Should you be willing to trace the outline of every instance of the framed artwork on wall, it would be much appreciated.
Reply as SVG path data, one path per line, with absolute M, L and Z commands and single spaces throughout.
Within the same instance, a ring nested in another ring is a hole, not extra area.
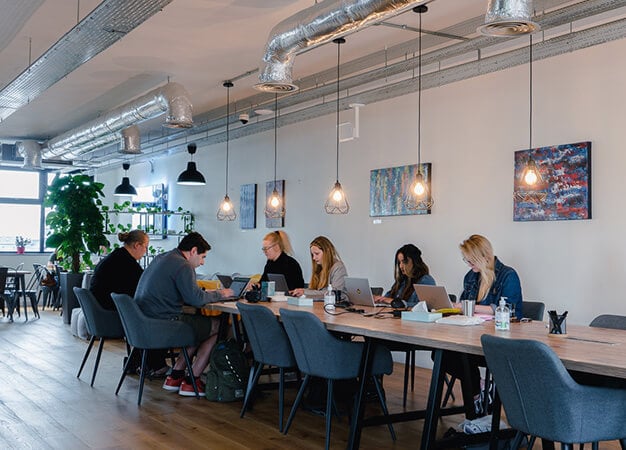
M 256 216 L 257 194 L 257 183 L 245 184 L 240 186 L 240 229 L 256 229 Z
M 591 142 L 576 143 L 530 149 L 515 152 L 514 194 L 514 221 L 546 221 L 591 219 Z M 530 186 L 523 179 L 526 168 L 529 162 L 533 162 L 538 172 L 538 178 L 536 183 Z
M 285 186 L 285 180 L 276 180 L 275 182 L 273 181 L 266 182 L 266 197 L 265 199 L 266 205 L 269 200 L 271 196 L 274 189 L 274 182 L 278 193 L 282 199 L 283 205 L 285 205 L 285 196 L 284 192 Z M 266 228 L 280 228 L 284 227 L 284 216 L 279 218 L 270 218 L 266 217 Z
M 370 171 L 370 217 L 392 216 L 403 215 L 423 215 L 432 213 L 430 209 L 411 209 L 406 206 L 404 202 L 404 196 L 414 179 L 418 168 L 417 164 L 380 169 L 375 169 Z M 421 163 L 421 170 L 430 193 L 432 193 L 431 184 L 431 163 Z

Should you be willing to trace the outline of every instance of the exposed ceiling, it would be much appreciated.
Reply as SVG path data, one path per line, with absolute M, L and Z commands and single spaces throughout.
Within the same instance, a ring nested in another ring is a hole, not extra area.
M 231 91 L 231 139 L 269 129 L 271 121 L 253 111 L 272 107 L 273 95 L 254 91 L 269 30 L 284 19 L 315 4 L 314 0 L 160 0 L 164 7 L 126 34 L 123 23 L 114 24 L 108 32 L 121 38 L 38 94 L 34 92 L 15 110 L 3 110 L 2 90 L 64 37 L 81 21 L 101 4 L 99 0 L 0 0 L 0 118 L 0 140 L 5 143 L 26 140 L 46 141 L 69 131 L 172 81 L 184 86 L 193 105 L 195 127 L 188 130 L 172 130 L 161 127 L 164 117 L 147 120 L 139 124 L 144 155 L 131 158 L 153 157 L 173 148 L 184 151 L 184 139 L 196 139 L 209 143 L 223 141 L 226 91 L 222 86 L 223 80 L 236 79 Z M 500 68 L 523 63 L 528 57 L 524 48 L 529 39 L 506 40 L 481 36 L 474 30 L 482 23 L 488 0 L 434 0 L 428 3 L 429 11 L 423 18 L 423 29 L 460 37 L 430 34 L 424 36 L 424 75 L 423 88 L 427 88 L 495 70 L 488 67 L 497 57 Z M 417 16 L 409 12 L 386 21 L 383 25 L 368 27 L 348 37 L 342 48 L 342 108 L 355 101 L 367 103 L 415 91 L 414 77 Z M 535 56 L 539 59 L 626 36 L 626 0 L 534 0 L 537 20 L 546 31 L 537 35 Z M 296 56 L 293 75 L 301 91 L 280 97 L 281 124 L 291 123 L 335 111 L 333 97 L 337 48 L 331 43 Z M 78 166 L 105 167 L 130 157 L 118 153 L 119 144 L 108 145 L 75 159 Z M 250 124 L 243 126 L 236 120 L 240 113 L 250 113 Z

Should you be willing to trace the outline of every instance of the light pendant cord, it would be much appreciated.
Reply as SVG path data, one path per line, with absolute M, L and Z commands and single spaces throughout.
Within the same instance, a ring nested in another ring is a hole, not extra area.
M 422 12 L 419 12 L 419 25 L 418 48 L 418 112 L 417 137 L 418 165 L 418 173 L 422 172 L 421 171 L 421 105 L 422 81 Z
M 529 150 L 532 149 L 532 140 L 533 118 L 533 45 L 532 34 L 530 34 L 529 57 Z
M 340 113 L 339 109 L 340 105 L 339 97 L 340 93 L 340 48 L 342 40 L 337 39 L 337 69 L 336 92 L 337 95 L 336 100 L 336 182 L 338 182 L 339 166 L 339 146 L 340 138 L 339 133 L 340 117 Z
M 225 193 L 226 197 L 228 194 L 228 187 L 229 165 L 229 128 L 230 106 L 230 100 L 229 93 L 232 86 L 232 82 L 226 82 L 225 84 L 227 88 L 227 104 L 226 127 L 226 174 Z
M 276 184 L 277 162 L 277 121 L 278 113 L 277 92 L 275 95 L 275 102 L 274 106 L 275 108 L 274 127 L 274 190 L 276 190 Z

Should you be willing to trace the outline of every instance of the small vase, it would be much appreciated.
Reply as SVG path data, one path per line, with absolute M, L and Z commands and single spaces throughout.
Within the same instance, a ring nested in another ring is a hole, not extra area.
M 25 252 L 25 247 L 23 246 L 17 246 L 16 251 L 17 254 L 24 254 Z

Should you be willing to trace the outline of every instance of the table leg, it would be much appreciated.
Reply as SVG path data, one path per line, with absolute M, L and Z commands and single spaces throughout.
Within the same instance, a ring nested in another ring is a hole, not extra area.
M 365 404 L 363 400 L 366 382 L 371 372 L 373 359 L 371 338 L 365 337 L 364 347 L 362 359 L 361 377 L 358 391 L 355 397 L 355 401 L 353 411 L 353 417 L 350 429 L 350 435 L 348 441 L 348 450 L 358 449 L 360 446 L 360 441 Z
M 421 449 L 427 450 L 433 448 L 435 443 L 437 428 L 437 424 L 440 413 L 440 408 L 442 397 L 444 373 L 441 369 L 443 352 L 442 348 L 433 350 L 433 366 L 431 380 L 422 436 Z

